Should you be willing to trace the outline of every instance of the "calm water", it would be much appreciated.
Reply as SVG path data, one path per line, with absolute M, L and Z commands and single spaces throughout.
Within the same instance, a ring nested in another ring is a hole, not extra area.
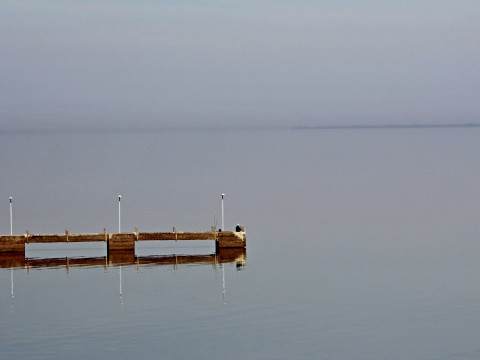
M 28 268 L 23 257 L 16 268 L 0 268 L 0 358 L 61 359 L 105 358 L 218 359 L 480 359 L 480 225 L 478 218 L 480 211 L 480 128 L 460 129 L 408 129 L 177 131 L 0 134 L 2 169 L 0 197 L 6 200 L 0 210 L 0 233 L 9 233 L 8 196 L 14 196 L 14 232 L 49 233 L 114 231 L 118 228 L 117 195 L 122 194 L 122 230 L 169 231 L 174 225 L 180 230 L 206 230 L 221 218 L 220 193 L 225 192 L 225 227 L 230 230 L 238 223 L 247 225 L 247 256 L 222 262 L 213 254 L 213 244 L 150 244 L 137 249 L 137 259 L 108 264 L 104 244 L 27 247 Z M 65 258 L 82 265 L 67 267 Z M 144 264 L 155 255 L 157 263 Z

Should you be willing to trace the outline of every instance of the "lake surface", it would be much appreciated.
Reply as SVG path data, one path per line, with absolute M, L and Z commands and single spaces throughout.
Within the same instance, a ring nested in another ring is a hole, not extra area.
M 59 359 L 105 358 L 118 359 L 245 359 L 480 359 L 480 221 L 480 128 L 421 128 L 417 129 L 317 129 L 186 131 L 101 131 L 20 133 L 0 134 L 2 169 L 0 197 L 6 200 L 0 210 L 0 233 L 10 232 L 8 196 L 14 196 L 13 233 L 62 233 L 115 231 L 118 227 L 118 195 L 122 194 L 122 231 L 170 231 L 174 225 L 178 230 L 203 231 L 221 223 L 220 193 L 225 192 L 225 230 L 232 230 L 237 223 L 247 226 L 247 248 L 243 258 L 220 262 L 211 243 L 153 243 L 137 248 L 134 261 L 107 263 L 105 244 L 27 246 L 26 257 L 32 263 L 0 268 L 0 358 Z M 143 263 L 155 256 L 158 263 Z

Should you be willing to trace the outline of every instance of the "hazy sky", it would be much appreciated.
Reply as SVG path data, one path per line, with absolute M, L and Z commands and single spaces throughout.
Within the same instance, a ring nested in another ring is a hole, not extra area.
M 453 1 L 277 1 L 58 1 L 54 0 L 16 1 L 1 0 L 0 8 L 0 130 L 53 127 L 130 126 L 181 127 L 286 126 L 342 124 L 453 123 L 478 122 L 480 117 L 480 2 L 467 0 Z

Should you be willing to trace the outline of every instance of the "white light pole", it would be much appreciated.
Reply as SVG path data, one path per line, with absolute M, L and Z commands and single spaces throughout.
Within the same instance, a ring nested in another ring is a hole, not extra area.
M 119 228 L 118 232 L 121 233 L 121 197 L 123 196 L 119 195 L 118 196 L 118 211 L 119 219 L 118 224 Z
M 10 204 L 10 228 L 11 232 L 10 230 L 11 235 L 13 235 L 13 228 L 12 211 L 12 202 L 13 198 L 11 197 L 9 198 Z
M 224 224 L 224 198 L 225 194 L 223 193 L 221 194 L 222 204 L 222 231 L 225 231 Z

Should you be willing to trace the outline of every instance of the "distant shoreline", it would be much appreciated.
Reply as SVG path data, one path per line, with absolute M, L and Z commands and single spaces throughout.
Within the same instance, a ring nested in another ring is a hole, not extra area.
M 123 127 L 119 126 L 105 127 L 74 127 L 57 127 L 53 126 L 49 127 L 29 128 L 10 128 L 0 129 L 0 135 L 31 134 L 55 134 L 96 133 L 144 133 L 167 132 L 208 132 L 255 131 L 261 131 L 278 130 L 282 131 L 289 130 L 371 130 L 380 129 L 391 130 L 414 129 L 443 129 L 466 128 L 480 128 L 480 123 L 465 123 L 461 124 L 394 124 L 384 125 L 378 124 L 366 125 L 311 125 L 293 126 L 289 125 L 279 126 L 247 126 L 243 127 L 239 126 L 235 127 L 221 126 L 215 127 L 211 126 L 203 127 L 144 127 L 140 126 L 136 127 Z
M 346 130 L 353 129 L 351 130 L 372 129 L 430 129 L 453 128 L 480 128 L 480 124 L 474 123 L 467 123 L 465 124 L 403 124 L 381 125 L 329 125 L 307 126 L 302 126 L 292 127 L 293 130 Z

